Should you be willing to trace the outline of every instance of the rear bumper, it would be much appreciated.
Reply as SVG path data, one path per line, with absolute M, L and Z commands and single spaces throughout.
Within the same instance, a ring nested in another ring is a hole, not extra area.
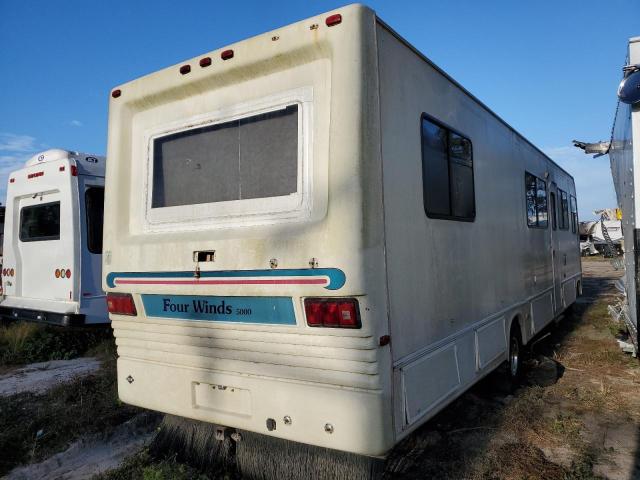
M 9 318 L 17 320 L 36 322 L 64 326 L 80 326 L 85 324 L 85 315 L 81 314 L 48 312 L 46 311 L 7 307 L 0 307 L 0 317 Z
M 119 397 L 126 403 L 175 415 L 317 446 L 371 456 L 384 456 L 394 445 L 388 396 L 379 390 L 352 389 L 317 383 L 289 381 L 282 379 L 176 366 L 121 357 L 118 360 L 117 372 Z

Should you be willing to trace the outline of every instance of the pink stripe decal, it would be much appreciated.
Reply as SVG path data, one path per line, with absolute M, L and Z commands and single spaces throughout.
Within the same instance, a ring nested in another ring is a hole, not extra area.
M 284 279 L 280 280 L 276 279 L 252 280 L 177 280 L 129 280 L 125 279 L 121 280 L 117 279 L 114 282 L 118 285 L 123 284 L 146 285 L 323 285 L 327 284 L 327 279 L 300 279 L 290 280 Z

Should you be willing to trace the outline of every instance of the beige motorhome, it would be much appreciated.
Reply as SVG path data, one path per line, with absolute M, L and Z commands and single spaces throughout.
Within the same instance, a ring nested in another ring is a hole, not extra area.
M 574 302 L 581 283 L 575 190 L 572 177 L 404 40 L 365 6 L 352 5 L 230 45 L 116 87 L 111 93 L 104 237 L 104 278 L 118 350 L 118 385 L 120 398 L 127 403 L 243 431 L 366 456 L 385 456 L 396 443 L 505 361 L 513 378 L 519 374 L 522 347 Z

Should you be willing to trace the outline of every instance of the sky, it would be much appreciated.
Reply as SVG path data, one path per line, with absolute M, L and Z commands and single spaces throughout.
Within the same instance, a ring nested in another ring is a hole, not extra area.
M 616 92 L 626 54 L 628 37 L 640 35 L 640 0 L 567 0 L 515 1 L 509 0 L 399 1 L 372 1 L 367 4 L 388 24 L 575 177 L 581 219 L 593 218 L 592 210 L 616 206 L 607 156 L 594 159 L 571 146 L 571 140 L 597 141 L 609 139 L 616 103 Z M 0 0 L 0 202 L 4 203 L 8 173 L 20 167 L 32 154 L 52 147 L 101 154 L 106 153 L 108 93 L 114 86 L 217 48 L 344 5 L 342 1 L 286 1 L 122 0 Z

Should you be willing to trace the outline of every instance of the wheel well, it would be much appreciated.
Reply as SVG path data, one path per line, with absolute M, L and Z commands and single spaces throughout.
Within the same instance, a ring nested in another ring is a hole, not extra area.
M 522 335 L 523 329 L 521 315 L 519 314 L 515 314 L 517 315 L 514 315 L 510 323 L 509 335 L 509 339 L 511 337 L 511 333 L 516 329 L 517 329 L 517 331 L 520 335 L 520 342 L 524 344 L 524 340 Z

